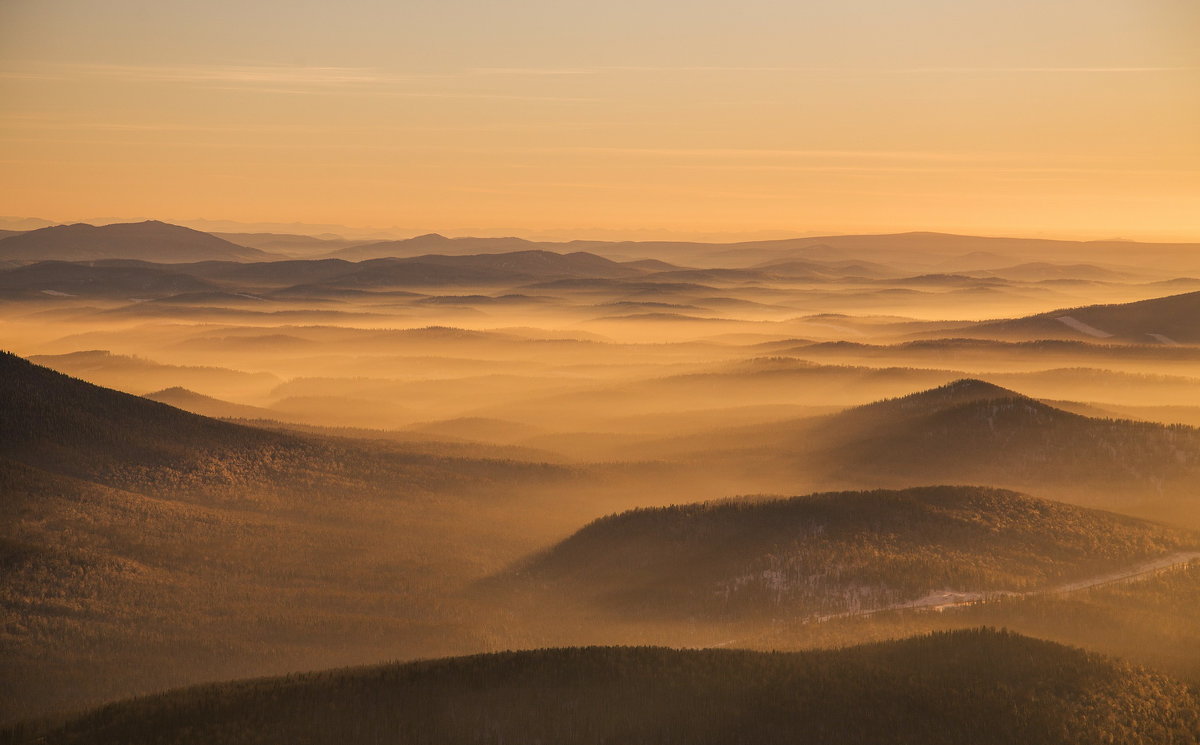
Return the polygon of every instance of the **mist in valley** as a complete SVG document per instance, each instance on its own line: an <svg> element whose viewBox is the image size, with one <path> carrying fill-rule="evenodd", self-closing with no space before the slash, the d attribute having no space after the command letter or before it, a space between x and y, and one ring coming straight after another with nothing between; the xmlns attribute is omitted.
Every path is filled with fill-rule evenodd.
<svg viewBox="0 0 1200 745"><path fill-rule="evenodd" d="M9 0L0 14L0 745L783 745L1200 744L1200 107L1200 8L1171 0L982 3L574 2L447 3Z"/></svg>
<svg viewBox="0 0 1200 745"><path fill-rule="evenodd" d="M920 252L897 248L889 266L872 253L869 282L854 254L803 279L766 269L680 268L657 259L613 261L597 253L560 255L549 251L429 256L412 263L279 258L268 263L33 262L0 271L5 332L6 654L3 717L14 723L189 684L380 662L548 647L613 644L798 651L990 625L1122 657L1190 682L1200 682L1200 659L1186 652L1200 637L1187 598L1200 591L1193 561L1200 556L1200 474L1198 293L1164 294L1153 282L1187 275L1189 252L1151 274L1106 279L1090 306L1035 279L913 280ZM1046 274L1097 274L1076 265L1045 263Z"/></svg>

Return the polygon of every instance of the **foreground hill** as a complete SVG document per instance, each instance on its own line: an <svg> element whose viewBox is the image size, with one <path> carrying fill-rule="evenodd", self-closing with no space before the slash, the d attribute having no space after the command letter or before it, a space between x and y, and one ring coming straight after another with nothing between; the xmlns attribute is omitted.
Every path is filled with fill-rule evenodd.
<svg viewBox="0 0 1200 745"><path fill-rule="evenodd" d="M760 617L810 617L861 611L920 600L936 593L973 595L1044 588L1172 552L1200 541L1196 535L1117 515L1037 499L1012 492L974 487L928 487L898 491L828 493L784 499L726 501L630 511L599 520L487 585L540 606L563 598L618 616L733 619Z"/></svg>
<svg viewBox="0 0 1200 745"><path fill-rule="evenodd" d="M131 259L167 263L219 260L247 261L268 259L272 255L257 249L244 247L200 231L156 221L95 226L81 223L48 227L0 239L0 259L35 261L49 260L86 261L105 259Z"/></svg>
<svg viewBox="0 0 1200 745"><path fill-rule="evenodd" d="M1155 343L1170 345L1200 343L1200 291L1128 303L1098 305L1058 310L1017 319L989 322L959 330L962 334L1007 339L1104 339L1144 344Z"/></svg>
<svg viewBox="0 0 1200 745"><path fill-rule="evenodd" d="M737 743L854 743L989 744L1196 743L1200 735L1197 695L1178 682L1056 644L984 629L832 651L773 654L737 651L612 647L535 650L312 674L189 689L109 706L58 727L37 741L53 745L92 744L232 745L269 743L351 745L385 742L446 745L500 743L723 745Z"/></svg>

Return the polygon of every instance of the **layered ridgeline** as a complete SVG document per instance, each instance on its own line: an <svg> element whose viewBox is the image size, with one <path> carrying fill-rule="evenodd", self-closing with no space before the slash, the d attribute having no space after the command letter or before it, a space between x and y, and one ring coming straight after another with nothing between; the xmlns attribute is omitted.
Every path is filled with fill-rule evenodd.
<svg viewBox="0 0 1200 745"><path fill-rule="evenodd" d="M363 745L385 742L448 745L507 743L702 745L794 743L976 745L1035 743L1068 745L1113 742L1135 745L1196 742L1200 736L1200 704L1194 692L1178 682L1056 644L984 629L832 651L793 653L606 647L536 650L312 674L195 688L107 706L46 733L12 733L13 742L28 736L48 745L241 745L272 743L295 745Z"/></svg>
<svg viewBox="0 0 1200 745"><path fill-rule="evenodd" d="M931 601L942 596L971 598L1049 588L1197 546L1195 534L1126 517L1033 498L1008 491L973 487L929 487L894 491L826 493L787 499L739 500L635 510L597 520L555 546L483 584L481 589L541 608L564 604L598 611L610 617L711 620L821 617Z"/></svg>
<svg viewBox="0 0 1200 745"><path fill-rule="evenodd" d="M465 625L453 595L469 579L509 561L534 526L507 527L495 513L537 508L540 493L569 475L564 469L532 463L444 456L394 443L286 434L229 424L86 383L6 354L0 356L0 613L0 722L52 712L195 682L410 656L459 653L489 646Z"/></svg>

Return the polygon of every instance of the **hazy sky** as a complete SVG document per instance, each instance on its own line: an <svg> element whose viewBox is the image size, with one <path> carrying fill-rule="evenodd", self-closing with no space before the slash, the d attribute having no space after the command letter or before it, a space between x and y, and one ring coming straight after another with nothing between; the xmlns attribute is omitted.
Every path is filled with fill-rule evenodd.
<svg viewBox="0 0 1200 745"><path fill-rule="evenodd" d="M1200 4L1193 0L756 0L726 1L429 0L255 0L0 0L0 214L72 219L102 216L196 218L522 232L568 229L581 235L667 231L680 235L929 229L998 233L1200 239Z"/></svg>

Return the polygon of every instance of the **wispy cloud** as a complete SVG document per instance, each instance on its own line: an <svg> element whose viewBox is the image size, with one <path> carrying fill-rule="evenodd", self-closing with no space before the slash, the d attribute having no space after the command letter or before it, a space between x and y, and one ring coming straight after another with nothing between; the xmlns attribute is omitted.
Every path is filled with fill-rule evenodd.
<svg viewBox="0 0 1200 745"><path fill-rule="evenodd" d="M470 68L461 73L467 75L490 76L566 76L595 74L605 68L589 67L565 68L498 68L482 67L480 68Z"/></svg>
<svg viewBox="0 0 1200 745"><path fill-rule="evenodd" d="M559 71L538 72L531 70L467 70L450 73L401 73L364 67L255 65L215 65L145 66L105 64L26 64L23 69L0 71L0 78L39 80L73 80L97 78L130 83L159 83L186 84L211 90L236 91L290 95L350 95L432 99L467 99L529 101L588 102L600 100L592 97L527 94L506 90L459 90L462 81L503 75L566 74Z"/></svg>
<svg viewBox="0 0 1200 745"><path fill-rule="evenodd" d="M639 155L657 157L687 159L805 159L930 161L974 162L983 159L1005 159L1013 157L1010 153L993 154L974 152L895 150L800 149L790 148L700 148L579 146L575 147L539 148L543 151L552 152L569 151L583 153Z"/></svg>
<svg viewBox="0 0 1200 745"><path fill-rule="evenodd" d="M312 86L370 84L398 80L395 76L385 77L372 68L313 66L226 65L218 66L144 66L95 64L74 67L76 72L83 75L147 82L181 82L242 84L255 86L264 85L299 85Z"/></svg>
<svg viewBox="0 0 1200 745"><path fill-rule="evenodd" d="M629 65L625 66L601 66L529 68L473 68L463 72L474 75L549 76L594 75L608 73L764 73L883 75L906 74L968 74L985 73L1008 74L1049 73L1151 73L1193 71L1200 68L1175 66L991 66L866 67L810 66L762 66L698 65L684 66Z"/></svg>
<svg viewBox="0 0 1200 745"><path fill-rule="evenodd" d="M922 74L931 73L962 74L991 73L1000 74L1075 73L1092 74L1115 73L1150 73L1190 71L1198 68L1190 67L1130 66L1087 66L1073 67L1069 66L1051 67L927 67L899 68L890 72L902 74Z"/></svg>
<svg viewBox="0 0 1200 745"><path fill-rule="evenodd" d="M128 65L97 63L83 64L43 63L29 61L0 72L0 79L57 80L81 77L95 77L138 82L169 82L277 88L282 91L295 92L302 88L393 85L403 83L505 77L560 77L623 73L752 73L837 74L994 74L1079 73L1087 74L1124 73L1166 73L1198 70L1194 67L1166 66L966 66L886 67L786 66L714 65L663 66L647 65L550 67L476 67L438 72L401 72L369 67L242 64L212 65Z"/></svg>

